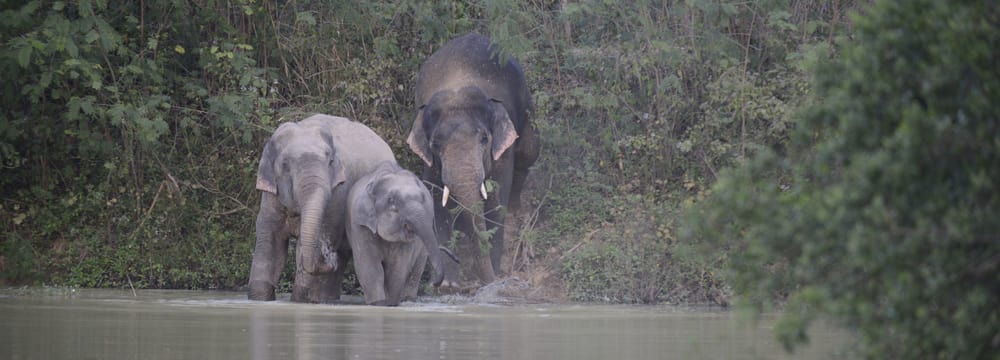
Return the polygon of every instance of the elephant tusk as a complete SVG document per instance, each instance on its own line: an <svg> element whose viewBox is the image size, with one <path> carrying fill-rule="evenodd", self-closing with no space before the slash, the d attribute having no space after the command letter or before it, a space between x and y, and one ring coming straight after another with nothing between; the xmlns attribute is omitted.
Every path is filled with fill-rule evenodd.
<svg viewBox="0 0 1000 360"><path fill-rule="evenodd" d="M446 185L443 189L442 203L442 207L446 206L449 197L450 191L450 190Z"/></svg>
<svg viewBox="0 0 1000 360"><path fill-rule="evenodd" d="M480 191L482 196L484 200L487 200L488 198L485 184L484 182L481 186Z"/></svg>
<svg viewBox="0 0 1000 360"><path fill-rule="evenodd" d="M450 257L452 260L459 264L461 264L461 263L458 257L449 249L443 246L439 246L439 250L440 250Z"/></svg>

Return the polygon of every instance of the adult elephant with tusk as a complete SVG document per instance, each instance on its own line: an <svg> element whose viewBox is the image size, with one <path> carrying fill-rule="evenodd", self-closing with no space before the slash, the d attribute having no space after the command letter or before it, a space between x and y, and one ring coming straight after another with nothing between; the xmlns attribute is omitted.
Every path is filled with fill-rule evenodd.
<svg viewBox="0 0 1000 360"><path fill-rule="evenodd" d="M464 235L459 245L461 257L472 257L475 270L483 283L490 283L499 272L504 246L504 219L506 211L518 209L521 192L530 167L537 159L540 145L531 117L533 104L522 69L514 58L502 60L488 38L477 34L468 34L449 41L427 59L421 67L417 77L415 102L419 108L407 144L424 162L423 180L433 184L431 192L442 197L435 204L438 236L448 236L455 229ZM457 286L458 274L450 263L443 286ZM482 248L490 248L488 256L482 252ZM440 242L448 244L450 239L442 238ZM447 211L458 207L459 211Z"/></svg>
<svg viewBox="0 0 1000 360"><path fill-rule="evenodd" d="M296 270L292 295L292 302L326 302L339 300L341 282L346 263L351 257L350 247L346 237L345 222L346 202L349 190L355 181L373 170L382 162L395 160L393 153L387 144L368 127L341 117L315 115L297 122L284 123L278 127L264 146L258 169L256 188L261 191L261 202L256 224L256 241L250 273L248 299L253 300L274 300L276 287L287 256L289 237L297 237Z"/></svg>

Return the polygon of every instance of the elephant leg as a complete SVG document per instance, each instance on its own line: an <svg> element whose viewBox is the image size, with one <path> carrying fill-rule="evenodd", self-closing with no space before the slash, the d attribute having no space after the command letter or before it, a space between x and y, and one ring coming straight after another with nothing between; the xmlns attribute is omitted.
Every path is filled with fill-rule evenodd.
<svg viewBox="0 0 1000 360"><path fill-rule="evenodd" d="M411 276L417 276L415 283L419 284L419 278L422 273L423 268L419 271L413 271L415 263L419 262L422 251L422 246L418 244L392 244L393 248L385 262L385 287L387 291L387 301L388 305L395 306L401 302L408 291L407 287L409 284ZM421 267L427 259L424 256L424 262L421 262ZM413 290L415 298L416 287L415 285Z"/></svg>
<svg viewBox="0 0 1000 360"><path fill-rule="evenodd" d="M381 304L387 300L388 296L385 285L385 274L382 261L380 256L376 257L367 256L357 252L355 264L355 271L362 288L364 295L366 304Z"/></svg>
<svg viewBox="0 0 1000 360"><path fill-rule="evenodd" d="M302 265L302 261L297 261L295 279L292 291L291 301L295 302L314 303L327 303L339 300L341 291L340 287L343 277L343 273L346 266L340 266L331 273L325 274L313 275L306 272ZM339 263L343 265L349 260L350 254L344 251L338 251L337 254ZM297 260L301 260L301 253L297 253Z"/></svg>
<svg viewBox="0 0 1000 360"><path fill-rule="evenodd" d="M453 215L437 201L435 201L434 210L435 208L435 225L438 238L438 244L453 250L461 256L461 252L452 245L452 234L455 224ZM460 265L450 260L446 259L442 264L444 276L440 289L447 291L450 289L458 289L460 281ZM434 190L438 192L431 198L439 199L441 195L439 190Z"/></svg>
<svg viewBox="0 0 1000 360"><path fill-rule="evenodd" d="M299 261L296 266L296 270L291 299L292 302L312 303L320 303L319 294L320 278L321 277L309 274L302 268Z"/></svg>
<svg viewBox="0 0 1000 360"><path fill-rule="evenodd" d="M342 278L341 270L337 270L332 273L327 274L313 275L307 273L303 268L297 270L291 298L291 302L314 303L329 303L339 300L340 286ZM338 278L337 273L340 273Z"/></svg>
<svg viewBox="0 0 1000 360"><path fill-rule="evenodd" d="M505 217L502 211L496 211L486 215L488 220L487 230L495 229L491 238L490 239L490 251L489 256L491 265L496 276L498 277L502 276L501 267L502 257L505 251L505 243L504 239L505 233L505 227L504 225Z"/></svg>
<svg viewBox="0 0 1000 360"><path fill-rule="evenodd" d="M381 305L387 298L385 286L385 276L383 266L383 250L381 246L385 244L370 231L355 225L350 225L350 231L349 241L353 252L355 273L362 288L366 303L370 305Z"/></svg>
<svg viewBox="0 0 1000 360"><path fill-rule="evenodd" d="M484 285L495 281L495 274L489 254L484 252L480 245L480 236L473 219L474 215L464 212L455 220L455 227L464 235L462 239L458 241L459 245L459 255L463 260L472 259L472 268L478 278ZM481 224L478 226L486 227L484 219L480 219Z"/></svg>
<svg viewBox="0 0 1000 360"><path fill-rule="evenodd" d="M428 256L424 251L414 251L416 257L407 271L408 275L405 281L403 288L401 299L403 301L411 301L417 299L421 279L423 274Z"/></svg>
<svg viewBox="0 0 1000 360"><path fill-rule="evenodd" d="M536 162L540 152L540 144L538 132L530 121L523 130L514 146L514 154L513 175L510 190L510 195L509 206L512 212L520 210L520 197L529 172L529 167Z"/></svg>
<svg viewBox="0 0 1000 360"><path fill-rule="evenodd" d="M488 232L495 229L490 240L490 251L489 256L491 265L496 276L501 276L501 271L502 257L505 251L505 215L509 210L504 206L510 202L511 198L512 171L514 167L511 157L505 155L500 161L497 175L494 180L499 184L496 196L486 201L486 209L494 209L485 213L486 220L486 228Z"/></svg>
<svg viewBox="0 0 1000 360"><path fill-rule="evenodd" d="M270 278L275 286L279 283L280 277L285 267L288 255L288 251L289 239L291 235L287 228L283 228L282 231L276 234L275 245L273 249L273 264L271 276Z"/></svg>
<svg viewBox="0 0 1000 360"><path fill-rule="evenodd" d="M336 254L340 266L334 270L330 276L331 280L328 290L325 294L324 302L332 302L341 300L342 290L342 285L348 262L352 260L352 253L350 250L340 249Z"/></svg>
<svg viewBox="0 0 1000 360"><path fill-rule="evenodd" d="M261 204L256 224L256 240L250 272L248 287L248 299L253 300L271 301L275 299L275 291L287 254L287 248L289 232L284 226L285 222L285 216L280 204L272 193L263 192Z"/></svg>

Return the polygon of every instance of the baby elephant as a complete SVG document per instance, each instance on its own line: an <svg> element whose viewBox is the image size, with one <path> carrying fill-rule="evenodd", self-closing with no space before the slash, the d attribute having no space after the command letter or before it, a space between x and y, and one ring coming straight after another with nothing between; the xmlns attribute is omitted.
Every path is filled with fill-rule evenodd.
<svg viewBox="0 0 1000 360"><path fill-rule="evenodd" d="M434 209L429 192L417 177L394 162L383 162L375 170L359 179L353 186L348 196L346 221L348 237L353 253L356 273L368 304L395 306L402 301L416 298L419 283L426 261L430 259L433 271L432 284L439 287L443 279L442 258L437 250L442 251L457 262L457 257L446 248L438 245L434 224Z"/></svg>

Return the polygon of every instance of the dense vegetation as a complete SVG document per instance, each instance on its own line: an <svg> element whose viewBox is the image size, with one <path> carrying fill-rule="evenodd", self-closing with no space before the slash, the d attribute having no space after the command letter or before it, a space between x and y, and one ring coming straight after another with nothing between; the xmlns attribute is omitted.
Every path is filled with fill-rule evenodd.
<svg viewBox="0 0 1000 360"><path fill-rule="evenodd" d="M780 333L792 345L816 314L835 314L863 330L869 348L889 354L949 354L968 348L978 354L996 348L997 228L988 221L997 218L997 141L996 114L998 9L987 1L938 4L930 1L882 2L780 0L598 1L312 1L201 0L185 1L0 1L0 93L0 234L0 284L44 283L74 286L237 289L245 285L253 242L253 223L259 196L252 185L260 148L277 124L317 112L346 116L367 124L388 141L404 166L416 170L417 160L403 142L413 119L413 78L421 62L444 41L471 30L488 35L525 66L536 104L536 121L543 137L543 153L532 174L522 212L512 217L507 268L539 285L561 288L571 300L616 302L727 303L734 294L758 307L787 301L790 311ZM697 210L687 231L678 231L688 208ZM974 334L966 340L940 335L947 330ZM929 336L936 341L908 345ZM974 318L994 326L974 326Z"/></svg>
<svg viewBox="0 0 1000 360"><path fill-rule="evenodd" d="M412 79L421 61L443 42L468 30L488 34L526 66L545 143L544 155L535 170L525 213L511 225L522 230L509 255L514 270L546 273L565 284L571 299L622 302L726 302L717 258L697 262L673 236L674 219L682 205L698 197L721 169L763 146L783 141L791 112L808 91L803 70L844 26L839 14L854 4L773 1L753 4L723 1L609 3L605 2L390 2L124 1L81 0L73 2L37 0L4 4L0 64L5 74L0 121L0 155L4 164L0 261L4 282L172 288L238 288L244 284L248 268L257 198L252 181L260 146L276 125L314 111L342 115L364 122L388 140L406 166L418 164L403 142L412 120Z"/></svg>
<svg viewBox="0 0 1000 360"><path fill-rule="evenodd" d="M1000 151L1000 56L1000 5L992 1L941 2L924 0L876 2L855 24L856 41L843 49L841 60L822 66L816 78L818 104L803 113L788 150L767 151L722 176L695 218L697 234L716 246L731 249L734 291L758 309L787 298L786 313L777 328L781 340L789 347L805 340L805 328L820 315L830 315L859 330L866 354L873 358L995 358L1000 351Z"/></svg>

